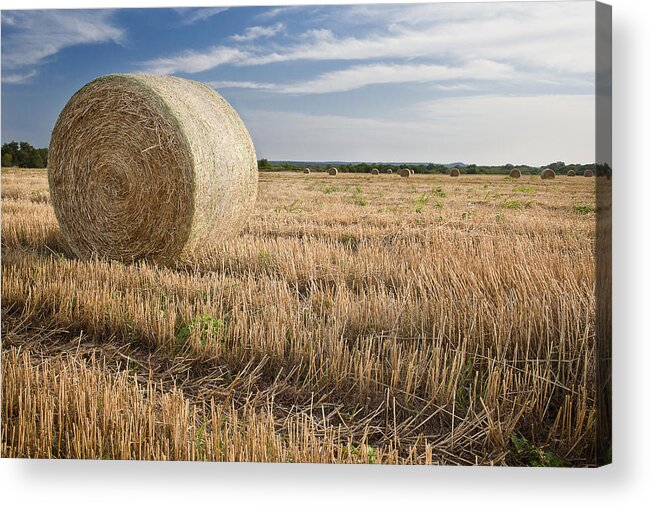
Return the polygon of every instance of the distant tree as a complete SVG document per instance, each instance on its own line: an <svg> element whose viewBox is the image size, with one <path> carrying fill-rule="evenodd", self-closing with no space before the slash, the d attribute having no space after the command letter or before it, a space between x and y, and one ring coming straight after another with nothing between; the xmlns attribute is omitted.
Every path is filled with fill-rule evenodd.
<svg viewBox="0 0 651 507"><path fill-rule="evenodd" d="M263 158L264 159L258 160L258 169L261 170L269 170L271 167L271 165L267 159Z"/></svg>
<svg viewBox="0 0 651 507"><path fill-rule="evenodd" d="M13 161L12 154L8 152L4 152L2 155L2 166L5 167L10 167L13 165Z"/></svg>

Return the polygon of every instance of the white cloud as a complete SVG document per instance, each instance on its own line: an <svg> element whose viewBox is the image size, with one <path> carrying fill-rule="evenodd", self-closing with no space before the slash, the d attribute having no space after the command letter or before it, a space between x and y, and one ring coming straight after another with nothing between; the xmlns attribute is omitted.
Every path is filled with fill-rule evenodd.
<svg viewBox="0 0 651 507"><path fill-rule="evenodd" d="M278 23L271 26L258 26L248 27L243 34L239 34L231 36L230 39L240 42L246 42L261 38L267 38L272 37L284 29L284 25L282 23Z"/></svg>
<svg viewBox="0 0 651 507"><path fill-rule="evenodd" d="M20 73L4 74L3 72L2 79L3 83L13 84L17 84L26 82L37 74L37 70L32 70L25 73Z"/></svg>
<svg viewBox="0 0 651 507"><path fill-rule="evenodd" d="M318 160L448 162L455 161L483 164L521 163L539 165L558 160L569 162L594 162L594 95L539 95L535 96L490 96L441 99L416 105L391 119L354 118L337 115L312 115L294 112L258 111L240 111L251 131L259 156L272 159Z"/></svg>
<svg viewBox="0 0 651 507"><path fill-rule="evenodd" d="M32 65L38 65L65 48L81 44L112 42L120 43L124 35L124 31L111 22L112 11L102 10L89 10L85 11L73 10L34 10L32 11L19 11L3 12L2 23L12 27L11 31L3 30L2 53L2 64L4 69L15 69Z"/></svg>
<svg viewBox="0 0 651 507"><path fill-rule="evenodd" d="M246 53L229 63L243 66L295 61L352 60L410 59L419 58L445 61L493 60L562 76L593 73L594 69L594 5L589 2L544 2L540 3L442 4L414 6L356 6L318 11L331 13L323 18L325 24L296 35L294 44L248 47ZM268 33L269 27L251 27L244 35L235 36L238 41L251 41ZM334 35L326 23L332 23L332 28L355 34L342 36ZM355 29L355 25L364 26L370 24L369 28Z"/></svg>
<svg viewBox="0 0 651 507"><path fill-rule="evenodd" d="M212 69L221 65L241 61L248 54L236 48L225 46L217 46L203 52L188 51L171 57L158 58L141 63L142 71L157 74L172 74L180 72L187 73L196 73Z"/></svg>
<svg viewBox="0 0 651 507"><path fill-rule="evenodd" d="M229 7L216 7L214 8L176 8L175 10L180 17L183 25L190 25L210 18L225 11L229 10Z"/></svg>
<svg viewBox="0 0 651 507"><path fill-rule="evenodd" d="M211 81L206 83L210 86L218 90L225 88L232 88L255 89L274 89L277 85L266 83L262 83L247 81Z"/></svg>

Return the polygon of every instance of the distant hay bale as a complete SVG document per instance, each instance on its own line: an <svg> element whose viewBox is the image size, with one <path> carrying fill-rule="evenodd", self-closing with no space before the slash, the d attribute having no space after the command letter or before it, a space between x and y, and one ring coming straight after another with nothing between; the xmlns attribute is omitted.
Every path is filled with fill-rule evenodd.
<svg viewBox="0 0 651 507"><path fill-rule="evenodd" d="M333 167L332 167L328 169L328 174L332 176L336 176L338 173L338 172L337 168Z"/></svg>
<svg viewBox="0 0 651 507"><path fill-rule="evenodd" d="M460 172L459 169L455 168L453 168L452 170L451 168L449 175L452 177L458 177L460 176Z"/></svg>
<svg viewBox="0 0 651 507"><path fill-rule="evenodd" d="M409 169L411 175L414 175L415 173L416 172L412 169Z"/></svg>
<svg viewBox="0 0 651 507"><path fill-rule="evenodd" d="M514 170L511 170L509 176L512 178L516 178L516 179L521 177L521 173L520 170L516 169L512 169Z"/></svg>
<svg viewBox="0 0 651 507"><path fill-rule="evenodd" d="M393 173L392 169L388 168L390 169L387 169L387 174L391 174Z"/></svg>
<svg viewBox="0 0 651 507"><path fill-rule="evenodd" d="M576 172L574 170L570 170L567 172L567 176L573 177L576 176Z"/></svg>
<svg viewBox="0 0 651 507"><path fill-rule="evenodd" d="M398 173L400 176L401 177L410 177L412 173L411 172L409 169L403 168L404 169L400 169Z"/></svg>
<svg viewBox="0 0 651 507"><path fill-rule="evenodd" d="M311 172L309 168L304 168L303 173L306 174L310 174Z"/></svg>
<svg viewBox="0 0 651 507"><path fill-rule="evenodd" d="M247 220L256 200L258 174L256 153L249 133L235 110L216 91L204 84L171 76L114 74L101 77L85 85L70 99L59 116L53 131L49 148L48 177L52 204L62 232L77 256L87 258L95 255L122 261L146 259L165 263L211 238L218 241L235 234Z"/></svg>
<svg viewBox="0 0 651 507"><path fill-rule="evenodd" d="M379 170L375 168L373 170L372 168L371 175L379 175Z"/></svg>
<svg viewBox="0 0 651 507"><path fill-rule="evenodd" d="M593 177L593 171L591 170L586 170L584 173L584 177Z"/></svg>
<svg viewBox="0 0 651 507"><path fill-rule="evenodd" d="M547 168L542 171L540 175L541 179L554 179L556 174L555 173L552 169L548 168Z"/></svg>

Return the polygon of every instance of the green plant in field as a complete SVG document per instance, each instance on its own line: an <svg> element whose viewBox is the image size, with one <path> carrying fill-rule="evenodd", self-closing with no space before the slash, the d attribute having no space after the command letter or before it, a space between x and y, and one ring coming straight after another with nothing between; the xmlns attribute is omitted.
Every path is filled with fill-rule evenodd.
<svg viewBox="0 0 651 507"><path fill-rule="evenodd" d="M331 194L337 191L337 188L333 186L327 186L323 188L323 192L326 194Z"/></svg>
<svg viewBox="0 0 651 507"><path fill-rule="evenodd" d="M356 236L352 234L345 234L340 237L340 242L346 247L352 250L357 250L359 245L359 238Z"/></svg>
<svg viewBox="0 0 651 507"><path fill-rule="evenodd" d="M377 457L377 450L373 447L367 444L362 444L358 445L351 445L351 455L359 457L363 459L367 463L371 464L376 463ZM348 449L344 447L344 454L347 455L348 453Z"/></svg>
<svg viewBox="0 0 651 507"><path fill-rule="evenodd" d="M364 206L368 205L368 200L362 197L356 197L353 202L357 205L360 206Z"/></svg>
<svg viewBox="0 0 651 507"><path fill-rule="evenodd" d="M516 186L514 189L514 191L524 193L534 193L535 191L535 189L531 187L528 187L520 185L521 186Z"/></svg>
<svg viewBox="0 0 651 507"><path fill-rule="evenodd" d="M297 205L299 205L299 201L298 200L294 200L293 202L288 205L282 205L277 208L276 207L276 211L280 211L282 210L290 213L299 212L303 211L304 210Z"/></svg>
<svg viewBox="0 0 651 507"><path fill-rule="evenodd" d="M259 258L262 263L265 267L270 268L273 266L273 258L271 254L269 252L265 251L261 251L259 254Z"/></svg>
<svg viewBox="0 0 651 507"><path fill-rule="evenodd" d="M470 212L463 212L461 216L462 221L463 220L467 220L470 219L472 215L471 214Z"/></svg>
<svg viewBox="0 0 651 507"><path fill-rule="evenodd" d="M503 208L510 209L514 209L518 210L522 209L523 205L522 204L519 200L506 200L502 205Z"/></svg>
<svg viewBox="0 0 651 507"><path fill-rule="evenodd" d="M175 330L174 349L176 353L180 352L185 346L193 333L197 331L200 342L203 347L207 345L209 337L220 337L223 333L225 326L224 321L213 317L207 314L204 314L199 317L195 317L188 324L182 321L178 322Z"/></svg>
<svg viewBox="0 0 651 507"><path fill-rule="evenodd" d="M501 222L503 219L503 215L501 213L497 213L495 217L497 222Z"/></svg>
<svg viewBox="0 0 651 507"><path fill-rule="evenodd" d="M428 202L432 195L431 193L425 192L417 199L416 204L415 211L420 214Z"/></svg>
<svg viewBox="0 0 651 507"><path fill-rule="evenodd" d="M593 206L589 205L583 205L575 204L573 207L573 211L576 213L585 215L594 212L594 210Z"/></svg>
<svg viewBox="0 0 651 507"><path fill-rule="evenodd" d="M363 193L363 192L362 188L358 185L355 185L354 189L353 190L353 195L358 195Z"/></svg>
<svg viewBox="0 0 651 507"><path fill-rule="evenodd" d="M433 197L443 198L447 197L447 193L443 191L442 187L438 186L439 187L433 187L430 193Z"/></svg>
<svg viewBox="0 0 651 507"><path fill-rule="evenodd" d="M511 436L511 442L514 446L515 454L521 459L525 460L528 466L537 467L567 467L568 463L564 460L550 451L546 451L541 448L534 445L527 440L524 436L514 433Z"/></svg>

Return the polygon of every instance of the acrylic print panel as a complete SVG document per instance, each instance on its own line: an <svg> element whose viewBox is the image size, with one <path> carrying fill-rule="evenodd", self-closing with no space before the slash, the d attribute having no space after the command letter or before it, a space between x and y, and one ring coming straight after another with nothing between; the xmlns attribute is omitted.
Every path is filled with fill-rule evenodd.
<svg viewBox="0 0 651 507"><path fill-rule="evenodd" d="M593 467L610 462L610 238L611 124L610 6L589 2L511 2L262 7L2 11L2 457L43 458Z"/></svg>

